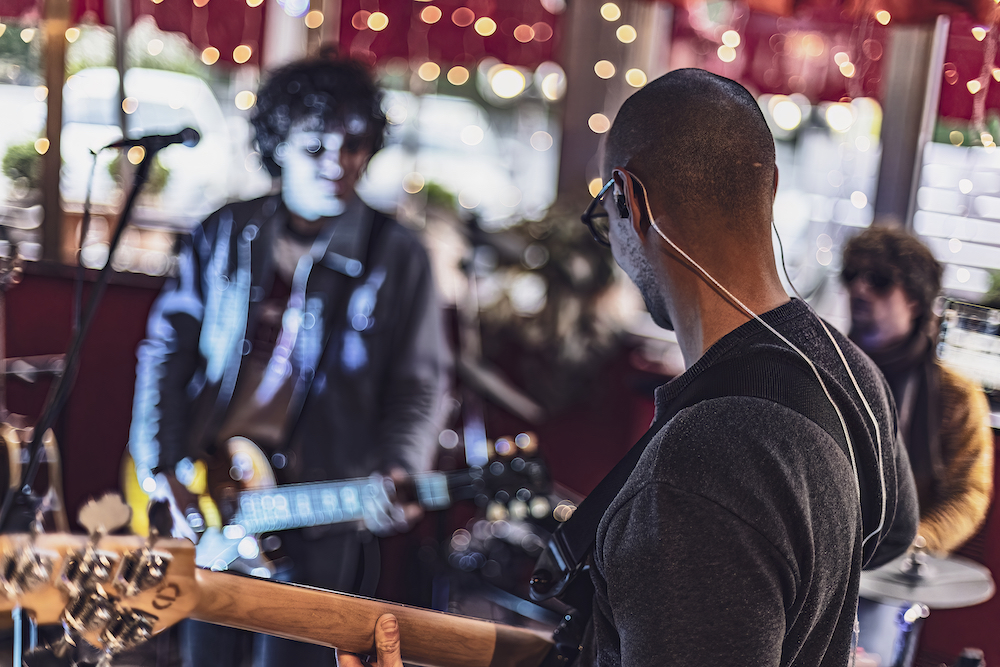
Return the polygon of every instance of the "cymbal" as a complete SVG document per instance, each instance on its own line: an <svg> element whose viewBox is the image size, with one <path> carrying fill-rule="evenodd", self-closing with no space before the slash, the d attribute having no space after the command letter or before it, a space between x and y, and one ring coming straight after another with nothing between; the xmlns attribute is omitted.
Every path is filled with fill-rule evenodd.
<svg viewBox="0 0 1000 667"><path fill-rule="evenodd" d="M862 597L876 601L899 601L923 604L932 609L949 609L975 605L990 599L996 590L990 571L976 562L955 556L936 558L924 553L906 554L875 570L861 572L860 593Z"/></svg>

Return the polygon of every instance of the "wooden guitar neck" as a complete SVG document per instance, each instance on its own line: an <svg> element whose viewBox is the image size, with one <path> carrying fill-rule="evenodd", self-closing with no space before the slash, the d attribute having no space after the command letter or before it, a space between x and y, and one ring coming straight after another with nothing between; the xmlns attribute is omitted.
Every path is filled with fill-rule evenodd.
<svg viewBox="0 0 1000 667"><path fill-rule="evenodd" d="M552 648L552 640L530 631L475 619L327 591L294 584L286 584L199 569L195 574L200 591L199 602L190 616L199 620L326 646L362 654L374 654L374 630L377 618L386 613L395 614L400 626L402 657L405 663L430 667L538 667Z"/></svg>

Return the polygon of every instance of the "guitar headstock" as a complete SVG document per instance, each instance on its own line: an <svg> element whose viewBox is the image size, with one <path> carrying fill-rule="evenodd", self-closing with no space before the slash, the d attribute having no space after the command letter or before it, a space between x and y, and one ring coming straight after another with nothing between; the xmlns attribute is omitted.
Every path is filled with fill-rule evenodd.
<svg viewBox="0 0 1000 667"><path fill-rule="evenodd" d="M73 643L81 639L110 655L137 645L189 615L198 602L194 545L185 540L171 539L150 540L134 536L86 536L55 533L51 534L0 534L0 610L8 611L21 606L40 624L62 624Z"/></svg>

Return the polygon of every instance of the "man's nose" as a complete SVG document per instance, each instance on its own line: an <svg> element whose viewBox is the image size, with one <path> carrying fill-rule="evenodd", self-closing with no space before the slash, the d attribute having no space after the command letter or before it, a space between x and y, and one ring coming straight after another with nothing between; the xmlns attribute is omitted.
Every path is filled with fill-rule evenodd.
<svg viewBox="0 0 1000 667"><path fill-rule="evenodd" d="M320 157L320 163L319 168L321 176L328 179L335 180L341 178L344 174L344 170L341 161L341 150L339 147L331 150L324 150Z"/></svg>

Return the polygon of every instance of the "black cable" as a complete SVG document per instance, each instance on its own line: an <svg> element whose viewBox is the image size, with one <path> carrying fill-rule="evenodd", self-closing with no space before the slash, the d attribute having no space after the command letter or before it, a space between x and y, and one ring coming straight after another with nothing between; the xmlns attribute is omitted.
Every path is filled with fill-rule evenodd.
<svg viewBox="0 0 1000 667"><path fill-rule="evenodd" d="M93 159L87 183L86 194L81 222L79 250L77 254L77 262L74 291L72 331L75 336L81 325L83 285L85 272L82 254L83 249L89 229L91 214L91 197L93 181L96 169L98 153L90 150Z"/></svg>

